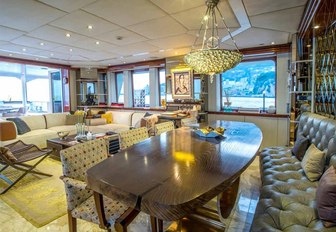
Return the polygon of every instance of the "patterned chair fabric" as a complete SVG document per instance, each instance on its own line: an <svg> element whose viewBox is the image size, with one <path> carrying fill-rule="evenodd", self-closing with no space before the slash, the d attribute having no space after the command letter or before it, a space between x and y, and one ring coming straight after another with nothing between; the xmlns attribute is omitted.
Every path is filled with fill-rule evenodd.
<svg viewBox="0 0 336 232"><path fill-rule="evenodd" d="M182 127L187 126L189 126L191 124L195 124L197 123L197 119L194 117L189 117L191 118L187 118L181 119L181 125Z"/></svg>
<svg viewBox="0 0 336 232"><path fill-rule="evenodd" d="M165 132L172 131L170 130L174 130L174 123L171 121L167 121L169 122L160 123L155 125L155 135L159 135Z"/></svg>
<svg viewBox="0 0 336 232"><path fill-rule="evenodd" d="M309 181L305 175L300 162L291 152L291 148L285 147L269 147L261 151L260 158L260 167L262 183L260 198L256 211L252 227L252 231L308 231L336 231L335 227L328 228L324 227L318 216L316 206L316 193L318 181L313 182ZM335 153L336 149L336 121L319 115L308 113L304 113L300 118L297 134L301 133L326 154L326 164L330 165L336 157Z"/></svg>
<svg viewBox="0 0 336 232"><path fill-rule="evenodd" d="M120 149L126 149L126 148L131 146L144 140L147 138L149 138L147 128L145 127L139 127L141 128L125 131L123 131L119 133L120 147Z"/></svg>
<svg viewBox="0 0 336 232"><path fill-rule="evenodd" d="M82 219L99 224L97 212L94 201L92 190L88 189L85 182L86 176L86 170L90 168L108 157L108 151L105 139L97 139L95 140L89 141L66 149L61 151L61 158L63 170L63 175L61 178L65 185L65 190L66 194L68 211L71 213L72 217ZM119 218L128 208L128 207L119 202L113 200L109 198L103 197L106 217L110 223L110 225L113 225L115 220Z"/></svg>

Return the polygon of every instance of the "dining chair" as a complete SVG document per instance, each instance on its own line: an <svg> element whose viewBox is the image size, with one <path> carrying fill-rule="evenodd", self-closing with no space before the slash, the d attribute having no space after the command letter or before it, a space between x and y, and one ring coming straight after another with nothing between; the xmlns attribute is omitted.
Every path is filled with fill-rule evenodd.
<svg viewBox="0 0 336 232"><path fill-rule="evenodd" d="M119 133L120 147L121 150L125 149L148 138L149 138L148 132L146 127L140 127L140 128L124 131L123 131Z"/></svg>
<svg viewBox="0 0 336 232"><path fill-rule="evenodd" d="M191 118L187 118L181 119L181 126L183 127L187 127L192 124L197 124L197 119L194 117L189 117Z"/></svg>
<svg viewBox="0 0 336 232"><path fill-rule="evenodd" d="M174 130L175 127L173 122L171 121L167 121L169 122L160 123L155 125L155 135L159 135L165 132L167 132L173 130Z"/></svg>
<svg viewBox="0 0 336 232"><path fill-rule="evenodd" d="M117 231L127 231L127 227L136 216L138 211L130 208L123 204L110 198L104 197L98 199L92 190L87 188L86 179L86 171L108 157L108 151L105 139L95 139L97 140L88 141L60 151L63 171L62 181L64 182L67 202L69 229L70 232L77 232L77 218L98 224L102 228L111 231L111 226L114 226Z"/></svg>

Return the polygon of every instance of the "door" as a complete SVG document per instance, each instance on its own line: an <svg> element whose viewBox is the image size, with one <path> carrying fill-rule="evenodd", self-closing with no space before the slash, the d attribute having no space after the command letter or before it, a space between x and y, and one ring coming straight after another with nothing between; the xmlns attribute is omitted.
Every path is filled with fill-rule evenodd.
<svg viewBox="0 0 336 232"><path fill-rule="evenodd" d="M52 105L52 112L55 113L63 112L63 103L62 88L62 84L61 73L59 69L58 71L54 71L50 72L51 82L51 87Z"/></svg>

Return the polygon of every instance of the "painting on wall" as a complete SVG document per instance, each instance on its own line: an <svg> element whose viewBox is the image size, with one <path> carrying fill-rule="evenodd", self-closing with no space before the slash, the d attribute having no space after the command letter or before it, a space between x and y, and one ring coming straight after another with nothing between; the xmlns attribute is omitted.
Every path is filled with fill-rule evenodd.
<svg viewBox="0 0 336 232"><path fill-rule="evenodd" d="M190 68L186 68L182 69L173 69L171 70L172 74L172 98L175 99L192 99L193 97L192 95L193 91L192 87L193 80L192 73Z"/></svg>

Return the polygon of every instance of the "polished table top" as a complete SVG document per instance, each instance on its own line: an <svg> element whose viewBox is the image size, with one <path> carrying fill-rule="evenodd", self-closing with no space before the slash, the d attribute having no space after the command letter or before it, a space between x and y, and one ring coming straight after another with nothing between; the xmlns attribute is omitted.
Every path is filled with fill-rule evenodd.
<svg viewBox="0 0 336 232"><path fill-rule="evenodd" d="M198 136L190 128L181 128L148 139L120 152L91 168L87 172L88 187L101 194L123 202L146 213L164 220L176 220L186 215L207 202L220 193L234 181L248 166L253 161L262 141L262 134L259 128L251 123L218 121L210 125L214 127L222 126L226 129L224 139L206 139Z"/></svg>

